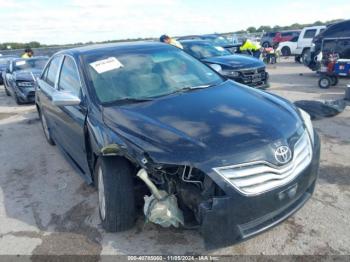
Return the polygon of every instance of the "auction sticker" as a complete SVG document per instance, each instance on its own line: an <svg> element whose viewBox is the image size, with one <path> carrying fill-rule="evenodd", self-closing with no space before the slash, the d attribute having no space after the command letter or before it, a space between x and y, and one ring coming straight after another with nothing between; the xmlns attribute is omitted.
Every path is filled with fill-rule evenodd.
<svg viewBox="0 0 350 262"><path fill-rule="evenodd" d="M17 63L16 61L16 66L19 66L27 64L26 63L26 61L18 61Z"/></svg>
<svg viewBox="0 0 350 262"><path fill-rule="evenodd" d="M96 72L100 74L105 72L117 69L124 67L124 66L117 58L113 57L109 57L109 58L93 62L94 63L90 63L90 67L91 65L95 70Z"/></svg>

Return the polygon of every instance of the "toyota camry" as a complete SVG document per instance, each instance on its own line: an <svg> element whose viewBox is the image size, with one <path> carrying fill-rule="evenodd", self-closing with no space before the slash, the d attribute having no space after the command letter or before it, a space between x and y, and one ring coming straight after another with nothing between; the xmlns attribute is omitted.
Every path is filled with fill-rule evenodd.
<svg viewBox="0 0 350 262"><path fill-rule="evenodd" d="M103 227L110 232L124 231L134 226L138 207L142 207L146 220L165 227L198 228L208 246L224 246L249 238L278 224L303 206L313 193L317 177L320 153L320 141L312 125L309 115L283 98L225 79L212 69L178 48L160 43L140 42L91 46L62 51L52 57L37 82L36 93L36 105L47 141L52 145L56 144L84 179L97 187L99 212Z"/></svg>

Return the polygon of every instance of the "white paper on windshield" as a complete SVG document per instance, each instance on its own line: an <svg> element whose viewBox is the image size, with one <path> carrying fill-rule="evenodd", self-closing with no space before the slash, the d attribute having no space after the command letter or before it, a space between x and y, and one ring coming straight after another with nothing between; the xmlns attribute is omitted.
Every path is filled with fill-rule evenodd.
<svg viewBox="0 0 350 262"><path fill-rule="evenodd" d="M114 57L109 57L109 58L93 62L94 63L90 63L90 67L91 65L95 70L96 72L100 74L109 71L117 69L124 67L124 66L119 60Z"/></svg>
<svg viewBox="0 0 350 262"><path fill-rule="evenodd" d="M26 63L26 61L18 61L17 63L16 61L16 66L19 66L27 64Z"/></svg>
<svg viewBox="0 0 350 262"><path fill-rule="evenodd" d="M215 46L215 48L219 51L225 51L225 49L224 48L219 46Z"/></svg>

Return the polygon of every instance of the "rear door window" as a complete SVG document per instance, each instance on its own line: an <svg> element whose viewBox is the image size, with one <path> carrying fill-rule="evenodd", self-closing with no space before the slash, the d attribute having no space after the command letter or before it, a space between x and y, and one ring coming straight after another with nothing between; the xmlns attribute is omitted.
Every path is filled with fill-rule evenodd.
<svg viewBox="0 0 350 262"><path fill-rule="evenodd" d="M304 38L308 39L312 38L311 39L315 37L317 30L315 29L310 29L305 31Z"/></svg>

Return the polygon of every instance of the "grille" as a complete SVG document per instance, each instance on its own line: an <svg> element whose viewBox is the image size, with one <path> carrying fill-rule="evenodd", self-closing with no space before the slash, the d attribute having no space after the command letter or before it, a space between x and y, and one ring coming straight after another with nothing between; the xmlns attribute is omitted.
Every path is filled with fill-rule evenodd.
<svg viewBox="0 0 350 262"><path fill-rule="evenodd" d="M240 72L245 76L251 76L256 74L260 74L265 72L265 68L263 67L260 68L248 69L241 70Z"/></svg>
<svg viewBox="0 0 350 262"><path fill-rule="evenodd" d="M281 167L278 167L268 162L262 161L254 162L231 166L214 168L215 173L216 172L224 178L236 189L241 193L248 196L258 195L284 185L290 182L300 174L304 169L308 167L312 159L312 145L308 133L304 131L304 133L294 146L293 158L289 163Z"/></svg>

